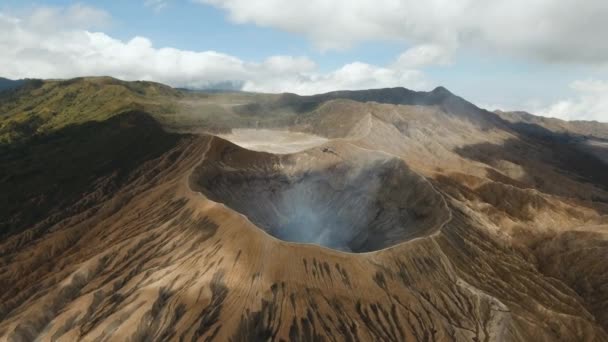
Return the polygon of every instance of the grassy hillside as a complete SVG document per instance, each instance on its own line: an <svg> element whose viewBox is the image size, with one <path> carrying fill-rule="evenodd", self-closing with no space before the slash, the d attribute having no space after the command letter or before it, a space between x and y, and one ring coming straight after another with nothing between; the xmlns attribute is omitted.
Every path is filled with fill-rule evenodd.
<svg viewBox="0 0 608 342"><path fill-rule="evenodd" d="M0 144L8 144L20 141L34 135L40 135L51 132L71 124L76 124L92 121L102 121L120 113L132 110L146 111L152 114L158 114L172 111L172 103L181 96L181 93L165 85L149 82L126 82L107 77L97 77L93 78L78 78L70 80L60 80L32 81L22 87L0 93Z"/></svg>

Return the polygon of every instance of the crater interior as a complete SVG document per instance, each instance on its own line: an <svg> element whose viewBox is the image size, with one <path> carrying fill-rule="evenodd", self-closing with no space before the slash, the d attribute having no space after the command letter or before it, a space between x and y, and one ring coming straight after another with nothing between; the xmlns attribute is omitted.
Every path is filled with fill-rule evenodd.
<svg viewBox="0 0 608 342"><path fill-rule="evenodd" d="M380 153L359 149L346 144L330 144L293 154L278 155L248 150L216 137L205 159L194 171L190 180L193 189L200 192L213 201L222 203L234 210L243 214L254 224L276 238L291 242L316 244L337 250L359 253L379 250L433 232L447 217L447 209L442 198L425 179L411 171L403 161Z"/></svg>

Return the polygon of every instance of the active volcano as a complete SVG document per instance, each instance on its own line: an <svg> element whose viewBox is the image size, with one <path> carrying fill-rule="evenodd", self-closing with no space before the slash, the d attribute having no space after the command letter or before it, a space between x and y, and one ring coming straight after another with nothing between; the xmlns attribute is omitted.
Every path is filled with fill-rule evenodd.
<svg viewBox="0 0 608 342"><path fill-rule="evenodd" d="M608 341L608 149L608 125L541 119L527 113L486 112L443 88L421 93L401 88L335 92L317 95L188 92L149 82L125 82L106 77L43 81L26 80L21 86L0 92L0 186L0 339L17 341L56 340L347 341Z"/></svg>
<svg viewBox="0 0 608 342"><path fill-rule="evenodd" d="M435 191L430 183L410 170L402 160L386 154L361 149L349 144L335 143L293 154L281 155L249 151L223 141L216 140L211 146L203 163L195 169L191 179L192 188L203 193L207 198L224 204L245 215L257 226L281 240L305 243L312 243L344 251L365 252L383 249L435 230L448 218L448 211L442 197Z"/></svg>

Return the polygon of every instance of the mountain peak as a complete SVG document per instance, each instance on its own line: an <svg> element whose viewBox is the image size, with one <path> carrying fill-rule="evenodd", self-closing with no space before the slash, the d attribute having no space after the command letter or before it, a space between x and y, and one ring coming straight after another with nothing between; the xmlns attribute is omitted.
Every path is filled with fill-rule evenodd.
<svg viewBox="0 0 608 342"><path fill-rule="evenodd" d="M454 95L448 89L442 86L439 86L437 87L430 92L437 94L450 95Z"/></svg>

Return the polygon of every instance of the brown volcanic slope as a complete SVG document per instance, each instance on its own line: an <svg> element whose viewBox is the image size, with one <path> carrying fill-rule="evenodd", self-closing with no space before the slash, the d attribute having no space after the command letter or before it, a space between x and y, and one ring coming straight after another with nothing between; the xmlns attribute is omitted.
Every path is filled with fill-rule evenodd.
<svg viewBox="0 0 608 342"><path fill-rule="evenodd" d="M243 116L261 116L275 125L263 112L270 109L273 118L284 109L290 129L328 137L324 144L289 154L249 151L216 136L165 134L148 114L137 112L124 113L86 127L72 126L55 132L50 142L36 140L1 153L19 170L27 160L55 151L46 161L24 173L9 167L2 170L0 186L11 194L30 194L9 199L22 204L2 212L2 222L17 222L20 226L10 226L0 241L0 339L20 341L40 340L381 341L608 341L608 233L607 164L580 144L602 138L596 134L554 131L541 125L531 127L479 109L442 88L426 94L401 89L332 93L314 97L234 95L255 101L230 110ZM81 145L96 135L94 146L109 147L76 158L58 152ZM218 98L181 94L190 108L202 108ZM59 188L67 192L61 205L49 199ZM38 203L45 203L35 223L27 219ZM67 162L78 168L61 168Z"/></svg>

